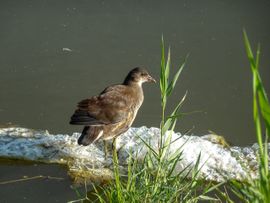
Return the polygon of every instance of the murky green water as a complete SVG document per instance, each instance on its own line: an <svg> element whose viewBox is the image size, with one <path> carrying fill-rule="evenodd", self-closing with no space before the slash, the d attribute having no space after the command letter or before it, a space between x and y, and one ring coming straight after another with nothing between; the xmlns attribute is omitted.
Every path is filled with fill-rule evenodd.
<svg viewBox="0 0 270 203"><path fill-rule="evenodd" d="M177 131L183 132L195 126L193 133L198 135L205 134L209 129L223 136L235 145L247 145L255 142L252 120L252 112L251 75L244 49L242 37L242 27L246 28L252 42L260 42L262 47L261 66L262 77L268 92L270 91L270 62L269 58L270 48L270 3L266 1L213 1L209 0L201 2L195 1L99 1L74 0L44 1L39 0L27 1L18 0L12 1L0 0L0 123L8 122L36 129L47 129L53 133L68 133L81 130L80 127L70 126L68 122L77 102L86 97L97 94L110 84L120 83L131 68L141 65L147 67L154 77L159 78L160 39L163 33L166 42L171 45L174 65L181 63L187 53L191 54L171 101L174 105L187 89L188 95L183 112L201 111L184 117L177 126ZM0 185L0 202L15 202L14 189L21 202L47 202L46 198L51 194L50 202L62 202L75 196L69 188L70 181L66 181L63 188L55 183L49 186L44 182L38 183L33 181L27 186L23 187L19 183L13 184L8 191L6 186ZM145 89L145 101L133 126L159 126L159 112L160 106L158 85L146 84ZM0 181L17 177L8 175L9 173L22 175L26 173L35 174L36 167L12 166L1 164ZM59 170L55 167L46 167L42 173ZM34 195L37 189L39 195ZM23 199L25 195L30 199ZM59 195L53 195L52 191Z"/></svg>

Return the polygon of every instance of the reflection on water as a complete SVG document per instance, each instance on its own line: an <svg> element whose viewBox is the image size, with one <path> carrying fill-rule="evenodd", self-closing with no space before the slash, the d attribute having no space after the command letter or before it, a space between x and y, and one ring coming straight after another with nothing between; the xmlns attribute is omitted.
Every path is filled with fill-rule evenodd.
<svg viewBox="0 0 270 203"><path fill-rule="evenodd" d="M23 126L36 129L47 129L53 133L69 133L82 130L68 124L69 118L72 113L77 101L86 97L97 94L110 84L122 82L127 72L132 68L139 65L147 67L150 73L156 77L159 77L160 40L163 33L166 42L171 45L174 65L180 64L186 54L190 54L186 67L177 86L177 90L171 98L172 105L188 90L188 98L184 106L184 112L198 111L202 112L185 116L178 125L176 130L182 132L195 126L194 134L198 135L205 134L208 130L212 130L222 135L233 144L240 145L252 144L255 140L252 121L251 84L251 76L244 49L242 37L242 27L246 28L252 42L260 42L262 46L261 70L266 89L270 91L269 69L270 65L269 59L270 47L269 13L270 5L268 1L208 1L198 2L193 0L189 1L175 1L166 3L162 1L112 1L95 1L73 0L45 1L38 0L22 1L14 1L2 0L0 4L0 94L0 123L10 122ZM137 117L134 126L158 126L160 118L160 109L158 85L145 86L145 101ZM6 174L7 170L1 169L1 174Z"/></svg>

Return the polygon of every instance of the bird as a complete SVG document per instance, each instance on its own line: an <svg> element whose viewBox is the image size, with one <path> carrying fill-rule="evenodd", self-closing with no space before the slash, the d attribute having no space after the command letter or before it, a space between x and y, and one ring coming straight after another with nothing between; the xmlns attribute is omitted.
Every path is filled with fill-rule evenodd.
<svg viewBox="0 0 270 203"><path fill-rule="evenodd" d="M78 144L85 146L95 143L100 139L104 141L117 138L120 135L127 131L131 126L144 99L142 84L146 82L156 82L154 78L149 74L145 68L137 67L129 71L122 84L112 85L106 88L98 95L83 100L78 103L77 108L71 117L70 124L75 125L83 125L84 127L82 132L78 140Z"/></svg>

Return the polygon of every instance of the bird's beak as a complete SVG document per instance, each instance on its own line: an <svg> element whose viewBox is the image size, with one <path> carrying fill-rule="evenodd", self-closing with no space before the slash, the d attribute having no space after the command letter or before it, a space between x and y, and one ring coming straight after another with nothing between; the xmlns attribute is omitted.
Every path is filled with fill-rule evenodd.
<svg viewBox="0 0 270 203"><path fill-rule="evenodd" d="M156 80L152 77L149 75L147 77L147 81L150 82L152 82L156 83Z"/></svg>

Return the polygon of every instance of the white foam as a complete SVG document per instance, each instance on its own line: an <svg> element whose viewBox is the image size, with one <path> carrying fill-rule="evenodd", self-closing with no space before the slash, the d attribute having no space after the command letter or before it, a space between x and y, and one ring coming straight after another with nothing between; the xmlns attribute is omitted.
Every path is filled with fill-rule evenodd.
<svg viewBox="0 0 270 203"><path fill-rule="evenodd" d="M75 171L85 170L100 171L108 170L108 168L112 163L111 156L105 161L103 149L103 142L101 141L86 147L77 145L77 140L80 134L75 132L71 136L63 134L52 135L46 131L39 131L23 128L14 127L12 128L4 128L0 129L0 157L29 160L50 163L59 163L68 165L70 170ZM172 153L181 147L183 151L183 159L179 161L176 170L181 170L190 164L193 165L196 163L199 154L201 154L200 165L201 167L200 176L208 180L221 181L225 178L242 180L249 176L254 179L257 174L257 168L256 153L259 145L255 144L249 147L225 147L214 142L211 135L200 136L189 136L178 133L172 133L172 141L177 140L171 145L170 152ZM117 139L117 148L121 149L119 153L119 163L125 165L129 153L138 154L139 158L143 158L147 150L144 144L138 136L145 140L149 140L152 147L157 149L160 132L158 128L153 128L141 127L139 128L131 128L125 133ZM270 148L270 144L267 146Z"/></svg>

